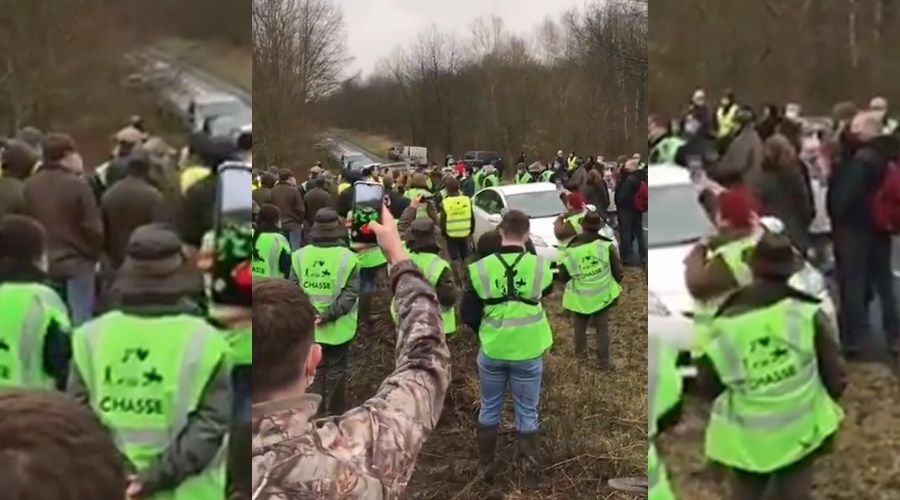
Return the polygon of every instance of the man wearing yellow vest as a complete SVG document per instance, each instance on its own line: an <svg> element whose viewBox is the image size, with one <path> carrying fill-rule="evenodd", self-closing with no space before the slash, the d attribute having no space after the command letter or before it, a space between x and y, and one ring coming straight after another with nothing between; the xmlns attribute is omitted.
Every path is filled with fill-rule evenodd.
<svg viewBox="0 0 900 500"><path fill-rule="evenodd" d="M624 270L617 250L612 242L599 234L604 222L598 213L590 212L582 218L582 234L572 240L564 251L560 261L559 278L566 283L563 298L563 308L573 314L575 349L575 355L585 360L588 351L587 330L591 327L596 329L598 367L602 370L610 370L614 368L610 360L609 313L622 291L620 284L624 277Z"/></svg>
<svg viewBox="0 0 900 500"><path fill-rule="evenodd" d="M66 305L50 285L46 270L46 238L43 228L33 219L18 215L9 215L0 220L0 390L17 388L64 389L71 357L70 336L72 324Z"/></svg>
<svg viewBox="0 0 900 500"><path fill-rule="evenodd" d="M291 261L291 251L289 242L281 231L280 212L276 206L269 204L265 204L260 207L257 217L257 225L253 233L252 250L252 273L254 278L286 278L290 275Z"/></svg>
<svg viewBox="0 0 900 500"><path fill-rule="evenodd" d="M715 118L715 129L717 139L723 139L732 136L737 132L741 125L738 119L739 106L735 101L733 94L729 91L724 94L716 111Z"/></svg>
<svg viewBox="0 0 900 500"><path fill-rule="evenodd" d="M315 221L309 233L310 244L293 253L290 279L304 290L317 312L315 340L322 350L322 358L316 369L317 374L309 391L322 396L321 414L325 416L340 415L346 410L346 384L350 366L350 346L357 333L358 305L360 290L360 274L358 256L347 247L348 232L335 210L324 208L316 212Z"/></svg>
<svg viewBox="0 0 900 500"><path fill-rule="evenodd" d="M459 297L459 293L454 278L454 273L449 263L440 257L439 233L436 225L429 219L417 219L411 223L408 230L403 234L404 242L409 253L410 260L420 268L428 281L435 289L439 303L442 309L443 326L445 335L452 335L457 331L455 306ZM392 319L396 320L396 303L392 302L391 311Z"/></svg>
<svg viewBox="0 0 900 500"><path fill-rule="evenodd" d="M530 229L530 221L526 214L515 209L505 214L499 226L501 245L499 252L488 255L469 266L470 288L464 295L461 311L465 324L478 333L480 346L477 362L481 395L477 439L480 467L485 478L491 479L500 469L495 456L498 432L507 386L512 393L519 448L525 458L526 488L533 489L538 487L540 470L539 449L539 407L543 374L543 354L553 345L553 333L540 300L552 291L553 278L550 262L527 252L525 246Z"/></svg>
<svg viewBox="0 0 900 500"><path fill-rule="evenodd" d="M404 194L407 199L412 201L418 199L426 200L431 199L432 195L427 185L428 179L427 174L423 173L414 173L410 179L408 188ZM429 217L428 208L428 203L419 203L415 217L420 219Z"/></svg>
<svg viewBox="0 0 900 500"><path fill-rule="evenodd" d="M472 206L471 199L463 195L460 191L460 182L452 177L445 177L444 184L447 194L441 204L440 230L445 239L450 260L456 263L464 263L468 257L471 237L474 227L474 213Z"/></svg>
<svg viewBox="0 0 900 500"><path fill-rule="evenodd" d="M159 500L221 500L225 487L225 441L232 419L231 350L220 330L212 326L189 299L203 289L202 275L183 258L181 243L175 235L157 226L142 226L133 233L126 258L116 279L115 309L79 327L72 335L73 362L67 392L93 410L112 432L132 471L126 497Z"/></svg>
<svg viewBox="0 0 900 500"><path fill-rule="evenodd" d="M708 389L706 396L713 400L711 415L706 432L705 452L708 459L731 470L731 498L735 500L762 500L768 491L777 499L812 500L812 479L816 461L828 451L844 417L838 402L845 385L834 328L819 307L819 300L796 290L788 285L789 280L802 265L789 240L781 235L765 234L754 249L749 264L753 277L751 284L732 293L719 307L712 320L713 333L697 364L700 386Z"/></svg>

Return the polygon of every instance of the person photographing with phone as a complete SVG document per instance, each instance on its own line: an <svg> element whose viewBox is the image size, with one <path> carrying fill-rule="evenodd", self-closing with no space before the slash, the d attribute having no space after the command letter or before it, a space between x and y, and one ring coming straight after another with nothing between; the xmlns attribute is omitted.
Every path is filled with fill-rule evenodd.
<svg viewBox="0 0 900 500"><path fill-rule="evenodd" d="M253 374L253 438L251 471L254 499L285 500L296 498L320 498L334 500L402 497L422 447L438 421L449 384L450 355L442 331L441 309L433 287L405 252L393 218L384 204L378 207L381 221L368 221L367 226L379 250L391 265L390 282L397 307L397 368L383 383L375 395L362 405L336 417L314 420L322 398L306 391L317 375L323 349L316 343L314 322L318 312L300 288L286 280L266 280L253 283L253 338L256 367Z"/></svg>

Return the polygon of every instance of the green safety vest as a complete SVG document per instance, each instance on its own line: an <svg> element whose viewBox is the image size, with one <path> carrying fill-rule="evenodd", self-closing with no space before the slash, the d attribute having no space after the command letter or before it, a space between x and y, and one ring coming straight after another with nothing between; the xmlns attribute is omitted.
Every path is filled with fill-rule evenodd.
<svg viewBox="0 0 900 500"><path fill-rule="evenodd" d="M0 286L0 388L53 388L56 382L44 370L43 355L47 331L52 322L56 322L63 331L69 331L72 325L66 306L56 292L47 286L39 283L6 283Z"/></svg>
<svg viewBox="0 0 900 500"><path fill-rule="evenodd" d="M475 191L481 190L484 186L484 178L486 174L483 170L477 170L472 176L475 186Z"/></svg>
<svg viewBox="0 0 900 500"><path fill-rule="evenodd" d="M675 496L670 485L667 474L660 461L654 442L658 434L658 424L661 418L674 408L682 398L683 382L677 368L677 353L668 347L658 337L651 337L648 352L648 407L649 421L648 478L649 500L675 500Z"/></svg>
<svg viewBox="0 0 900 500"><path fill-rule="evenodd" d="M797 462L816 449L838 429L843 418L843 411L828 394L820 379L814 342L815 332L814 319L819 309L817 304L789 298L768 307L733 316L718 316L712 321L715 332L704 353L727 389L714 401L706 434L705 449L707 457L726 466L753 473L767 474Z"/></svg>
<svg viewBox="0 0 900 500"><path fill-rule="evenodd" d="M231 349L232 360L236 366L251 366L253 358L252 339L252 326L248 325L247 327L241 329L229 330L224 330L224 336Z"/></svg>
<svg viewBox="0 0 900 500"><path fill-rule="evenodd" d="M428 190L419 188L411 188L405 193L405 197L410 200L414 200L420 195L427 196L431 193ZM416 215L416 219L423 219L429 217L426 204L422 204L417 210Z"/></svg>
<svg viewBox="0 0 900 500"><path fill-rule="evenodd" d="M361 269L371 269L380 267L387 264L387 260L381 248L377 247L371 247L358 251L356 254L360 270Z"/></svg>
<svg viewBox="0 0 900 500"><path fill-rule="evenodd" d="M567 167L569 171L571 171L577 168L577 158L576 156L572 156L568 158L567 163Z"/></svg>
<svg viewBox="0 0 900 500"><path fill-rule="evenodd" d="M676 161L676 157L679 150L685 143L684 139L674 136L667 136L656 144L650 154L652 159L651 161L658 164L674 164Z"/></svg>
<svg viewBox="0 0 900 500"><path fill-rule="evenodd" d="M543 182L550 182L553 175L553 171L548 169L543 172L542 172L540 176L540 180Z"/></svg>
<svg viewBox="0 0 900 500"><path fill-rule="evenodd" d="M308 296L318 313L324 312L336 301L354 273L358 272L359 262L355 253L345 247L321 247L310 245L296 251L292 256L293 272L298 278L301 287ZM315 340L317 344L332 345L344 345L356 336L358 311L358 300L351 312L332 322L316 327Z"/></svg>
<svg viewBox="0 0 900 500"><path fill-rule="evenodd" d="M410 260L418 267L422 270L427 280L435 287L443 273L450 269L450 264L435 254L410 252L409 253ZM452 307L442 309L442 316L445 336L455 333L457 329L455 309ZM396 300L392 300L391 315L396 322Z"/></svg>
<svg viewBox="0 0 900 500"><path fill-rule="evenodd" d="M446 228L447 236L451 238L468 238L472 233L472 204L470 199L463 195L457 195L446 198L442 203L442 207Z"/></svg>
<svg viewBox="0 0 900 500"><path fill-rule="evenodd" d="M496 174L490 174L484 176L482 180L482 188L494 187L500 184Z"/></svg>
<svg viewBox="0 0 900 500"><path fill-rule="evenodd" d="M191 416L198 408L208 383L222 363L229 363L228 347L220 333L201 318L185 315L150 318L131 316L118 312L111 312L83 325L73 333L73 362L89 391L91 408L112 431L120 449L138 471L148 468L165 452L184 430ZM188 478L174 489L151 496L150 500L222 500L225 486L225 442L214 461L204 472Z"/></svg>
<svg viewBox="0 0 900 500"><path fill-rule="evenodd" d="M482 352L489 358L500 361L520 361L538 358L553 345L552 331L541 301L543 291L552 284L553 276L549 260L524 252L520 253L492 254L472 264L468 268L472 287L485 306L479 333Z"/></svg>
<svg viewBox="0 0 900 500"><path fill-rule="evenodd" d="M574 229L576 236L583 233L582 221L585 215L585 212L563 216L563 224L569 223ZM559 253L558 263L562 263L564 258L564 252L571 240L566 240L564 241L560 241L558 245Z"/></svg>
<svg viewBox="0 0 900 500"><path fill-rule="evenodd" d="M602 310L612 303L620 296L622 289L612 275L610 264L610 253L612 244L605 240L599 240L594 242L569 248L566 252L562 263L566 268L571 278L566 285L563 298L563 309L581 314L592 314Z"/></svg>
<svg viewBox="0 0 900 500"><path fill-rule="evenodd" d="M256 277L269 278L280 277L281 272L279 268L280 262L280 258L283 252L290 253L290 245L287 239L281 233L260 233L256 240L256 248L261 259L252 258L252 275Z"/></svg>
<svg viewBox="0 0 900 500"><path fill-rule="evenodd" d="M729 136L738 130L739 125L737 121L737 115L740 107L736 104L732 104L727 107L720 106L716 112L716 118L718 129L716 132L717 138L724 138Z"/></svg>
<svg viewBox="0 0 900 500"><path fill-rule="evenodd" d="M516 184L526 184L530 182L531 180L531 175L527 172L519 172L521 173L517 173L516 178L515 180Z"/></svg>
<svg viewBox="0 0 900 500"><path fill-rule="evenodd" d="M752 273L744 257L747 250L755 247L757 241L755 237L748 237L735 240L719 247L711 252L710 258L720 257L731 272L739 288L752 283ZM694 355L702 353L705 344L709 342L712 333L710 326L713 317L719 307L729 294L725 294L717 299L705 301L696 301L694 309L694 317L695 331L693 336L694 346Z"/></svg>

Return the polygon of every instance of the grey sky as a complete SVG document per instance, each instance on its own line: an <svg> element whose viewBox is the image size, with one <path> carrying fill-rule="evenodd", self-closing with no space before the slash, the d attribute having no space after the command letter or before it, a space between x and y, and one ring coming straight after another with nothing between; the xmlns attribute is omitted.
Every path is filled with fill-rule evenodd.
<svg viewBox="0 0 900 500"><path fill-rule="evenodd" d="M472 22L477 18L495 15L503 19L506 29L518 32L529 32L547 16L557 19L564 11L584 5L584 0L340 0L339 4L344 10L348 34L348 48L350 55L355 58L349 71L354 72L362 70L366 75L373 70L378 60L391 54L398 45L406 46L416 39L420 32L433 24L443 31L449 31L464 36L469 34Z"/></svg>

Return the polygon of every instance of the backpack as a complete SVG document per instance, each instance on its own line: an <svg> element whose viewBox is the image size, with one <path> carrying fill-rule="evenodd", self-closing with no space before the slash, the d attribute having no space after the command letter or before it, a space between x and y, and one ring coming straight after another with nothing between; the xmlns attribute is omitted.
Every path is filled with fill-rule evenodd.
<svg viewBox="0 0 900 500"><path fill-rule="evenodd" d="M895 235L900 234L900 160L892 160L888 165L888 170L870 202L870 208L875 228L885 233Z"/></svg>
<svg viewBox="0 0 900 500"><path fill-rule="evenodd" d="M634 206L637 211L642 213L646 213L648 209L648 186L646 181L642 181L637 192L634 197Z"/></svg>

